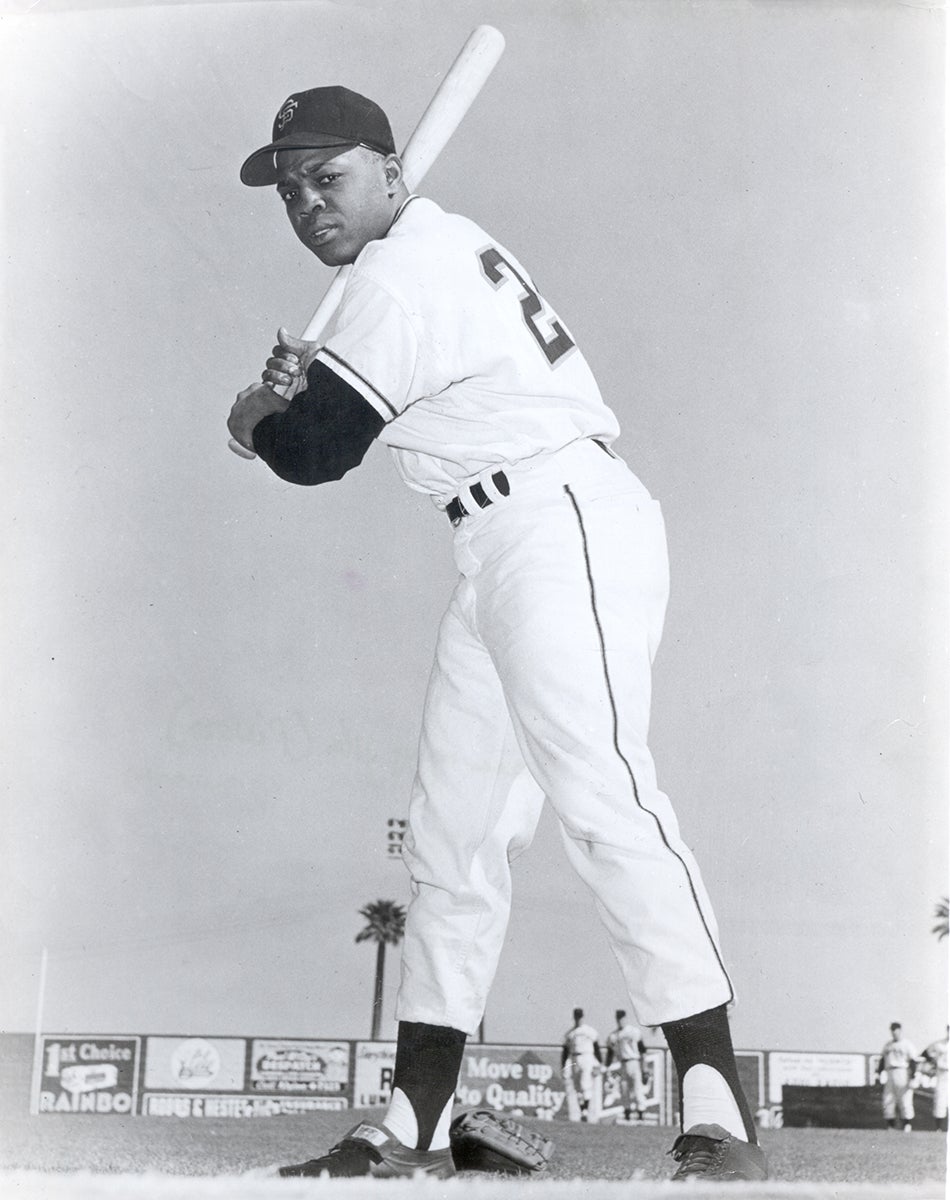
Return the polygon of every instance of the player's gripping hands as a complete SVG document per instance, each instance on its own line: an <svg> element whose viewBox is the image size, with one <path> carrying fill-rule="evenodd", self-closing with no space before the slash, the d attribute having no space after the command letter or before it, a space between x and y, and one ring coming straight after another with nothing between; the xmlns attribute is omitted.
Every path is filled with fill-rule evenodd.
<svg viewBox="0 0 950 1200"><path fill-rule="evenodd" d="M253 450L253 429L263 418L273 413L286 411L294 394L306 381L306 371L316 354L317 344L292 337L282 326L278 331L278 343L272 350L261 376L263 383L255 383L239 392L228 419L228 428L231 436L248 450ZM286 396L276 392L277 387L286 389Z"/></svg>
<svg viewBox="0 0 950 1200"><path fill-rule="evenodd" d="M291 396L298 389L299 385L306 382L306 372L316 356L318 343L304 340L291 336L285 327L281 327L277 333L278 345L274 346L262 374L263 381L273 387L289 388Z"/></svg>

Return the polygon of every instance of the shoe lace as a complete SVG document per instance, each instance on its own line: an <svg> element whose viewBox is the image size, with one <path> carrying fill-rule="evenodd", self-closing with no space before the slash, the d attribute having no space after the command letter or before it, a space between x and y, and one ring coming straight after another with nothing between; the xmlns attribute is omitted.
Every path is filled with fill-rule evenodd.
<svg viewBox="0 0 950 1200"><path fill-rule="evenodd" d="M367 1142L360 1140L344 1138L341 1142L331 1148L324 1157L328 1158L332 1156L351 1157L368 1157L377 1163L381 1161L381 1156L377 1150Z"/></svg>
<svg viewBox="0 0 950 1200"><path fill-rule="evenodd" d="M361 1158L367 1156L378 1162L381 1158L368 1144L355 1140L345 1139L333 1146L324 1154L319 1157L308 1160L303 1166L311 1168L317 1167L332 1159L346 1159Z"/></svg>
<svg viewBox="0 0 950 1200"><path fill-rule="evenodd" d="M677 1141L669 1152L676 1161L682 1164L673 1178L680 1179L693 1175L704 1175L714 1164L717 1158L720 1143L710 1138L694 1136L693 1137L684 1136Z"/></svg>

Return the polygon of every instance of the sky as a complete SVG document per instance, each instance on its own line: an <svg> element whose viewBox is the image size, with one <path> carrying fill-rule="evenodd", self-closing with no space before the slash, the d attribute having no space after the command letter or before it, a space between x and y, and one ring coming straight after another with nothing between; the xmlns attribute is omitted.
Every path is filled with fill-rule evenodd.
<svg viewBox="0 0 950 1200"><path fill-rule="evenodd" d="M279 325L301 330L332 277L295 239L272 191L242 187L237 173L290 91L340 82L379 101L403 144L471 29L490 22L506 36L506 54L420 191L481 224L525 263L584 351L623 430L617 448L664 506L673 589L656 670L651 742L660 777L712 895L738 1000L732 1019L737 1047L876 1052L894 1019L922 1046L944 1030L948 947L931 933L934 906L947 886L947 364L943 6L881 0L428 0L127 5L8 0L0 13L3 395L0 446L0 907L4 944L0 1030L78 1033L362 1037L369 1034L374 950L355 941L367 901L408 898L406 869L387 853L387 821L404 817L436 627L455 580L446 518L400 483L383 446L338 484L298 489L228 451L225 421L236 392L258 377ZM569 873L549 814L516 869L512 923L484 1026L490 1041L558 1042L576 1004L603 1030L626 998L588 895ZM389 955L383 1035L392 1036L396 959Z"/></svg>

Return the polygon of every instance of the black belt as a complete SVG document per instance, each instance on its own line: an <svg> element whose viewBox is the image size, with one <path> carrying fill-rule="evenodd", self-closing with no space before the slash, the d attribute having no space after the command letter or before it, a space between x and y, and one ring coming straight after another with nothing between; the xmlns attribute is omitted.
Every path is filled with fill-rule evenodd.
<svg viewBox="0 0 950 1200"><path fill-rule="evenodd" d="M469 515L469 511L464 505L460 497L456 496L446 507L445 511L453 526L458 524L464 517ZM472 498L480 509L485 509L493 503L481 483L476 482L468 489ZM492 482L502 496L508 496L510 492L509 480L503 471L498 471L491 476Z"/></svg>
<svg viewBox="0 0 950 1200"><path fill-rule="evenodd" d="M452 525L458 525L462 519L470 514L458 495L447 504L445 511ZM484 509L492 505L493 501L487 494L481 484L476 482L468 489L473 499L480 509ZM491 476L492 481L500 494L506 497L510 494L510 482L503 471L498 471ZM606 444L598 439L591 439L602 451L612 458L616 457Z"/></svg>

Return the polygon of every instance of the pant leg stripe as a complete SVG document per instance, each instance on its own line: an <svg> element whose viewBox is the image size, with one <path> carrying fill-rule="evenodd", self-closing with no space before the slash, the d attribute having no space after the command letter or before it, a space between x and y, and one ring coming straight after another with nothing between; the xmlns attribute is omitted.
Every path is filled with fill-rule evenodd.
<svg viewBox="0 0 950 1200"><path fill-rule="evenodd" d="M638 808L653 819L662 841L669 853L679 862L686 877L696 910L716 959L729 987L730 1003L734 998L734 989L700 903L690 871L682 856L671 846L659 817L642 803L635 774L619 743L619 721L607 658L605 640L597 606L596 591L591 565L588 540L580 507L569 485L565 485L565 491L571 501L577 521L581 538L592 613L597 631L605 680L613 721L613 743L616 754L622 762L630 779L634 798Z"/></svg>

